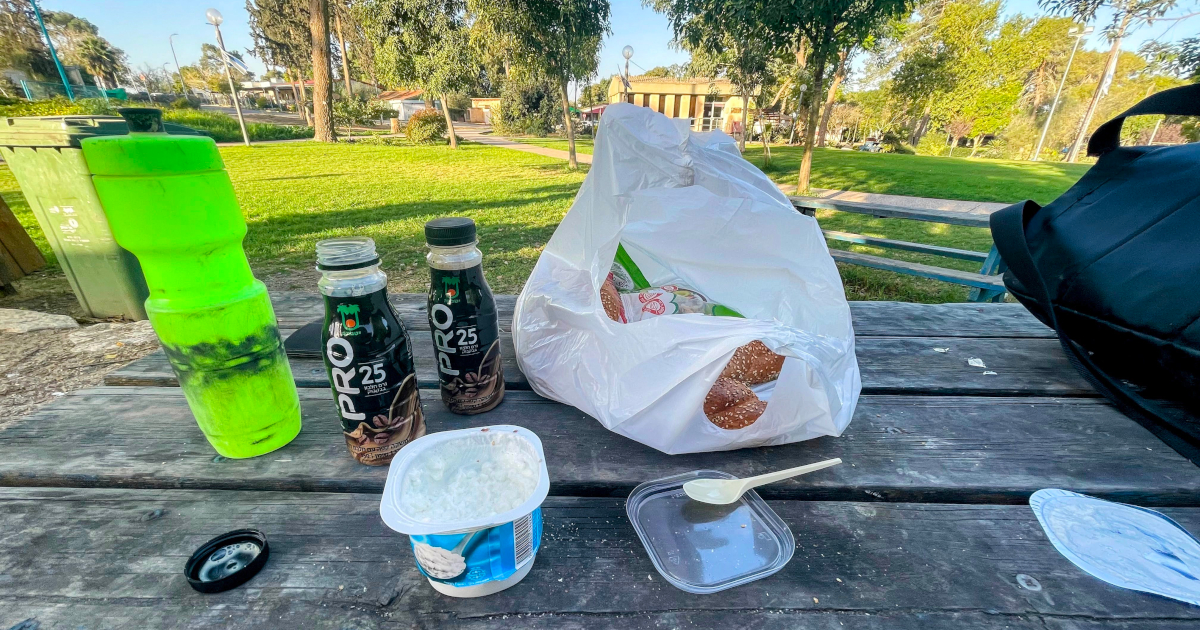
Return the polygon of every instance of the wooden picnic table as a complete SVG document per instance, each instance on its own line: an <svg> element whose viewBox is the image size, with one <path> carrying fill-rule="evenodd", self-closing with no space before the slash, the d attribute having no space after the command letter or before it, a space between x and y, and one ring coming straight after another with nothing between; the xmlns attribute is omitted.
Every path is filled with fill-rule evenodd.
<svg viewBox="0 0 1200 630"><path fill-rule="evenodd" d="M551 479L542 546L532 572L519 584L494 596L462 600L437 595L415 568L406 536L388 530L377 512L386 469L359 466L347 455L323 373L312 361L294 360L305 428L290 445L258 458L234 461L216 455L199 431L160 354L113 372L104 387L75 392L0 431L0 628L91 628L695 628L1178 629L1200 625L1200 608L1109 586L1081 572L1052 548L1025 502L1039 488L1056 487L1161 508L1185 527L1200 532L1200 470L1095 395L1068 366L1050 332L1016 304L926 305L852 302L864 394L844 435L776 447L670 457L612 433L577 410L539 397L529 390L505 345L509 393L500 408L479 417L446 413L434 389L421 391L430 431L503 423L526 426L542 437ZM718 469L742 476L829 458L841 457L846 464L760 489L797 539L794 558L779 574L713 596L680 591L658 576L625 516L624 497L638 483L694 469ZM268 535L272 554L264 570L241 588L212 596L195 593L181 571L191 550L218 533L244 527L259 528ZM433 383L423 296L400 295L394 301L411 329L424 384ZM282 328L292 331L321 315L319 296L282 292L274 297ZM968 358L982 358L987 370L967 365ZM510 295L499 304L511 314Z"/></svg>

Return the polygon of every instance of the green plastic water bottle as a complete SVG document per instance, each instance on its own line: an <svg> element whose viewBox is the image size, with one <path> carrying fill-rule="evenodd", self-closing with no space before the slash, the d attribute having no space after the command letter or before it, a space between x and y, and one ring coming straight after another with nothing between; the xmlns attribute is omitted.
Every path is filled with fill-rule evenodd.
<svg viewBox="0 0 1200 630"><path fill-rule="evenodd" d="M208 137L168 135L163 131L159 109L122 109L130 134L91 138L80 144L116 241L139 259L150 292L145 311L163 346L201 430L220 455L233 458L255 457L286 445L299 433L301 425L298 395L265 285L253 276L241 244L247 229L215 142Z"/></svg>

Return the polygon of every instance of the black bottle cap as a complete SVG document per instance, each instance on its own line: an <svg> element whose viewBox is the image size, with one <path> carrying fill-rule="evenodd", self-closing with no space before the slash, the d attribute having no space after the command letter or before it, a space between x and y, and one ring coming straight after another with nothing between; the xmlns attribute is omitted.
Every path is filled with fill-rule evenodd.
<svg viewBox="0 0 1200 630"><path fill-rule="evenodd" d="M258 530L247 529L228 532L210 540L195 551L185 565L185 575L194 590L205 593L214 593L229 590L241 585L258 573L265 564L270 554L266 536Z"/></svg>
<svg viewBox="0 0 1200 630"><path fill-rule="evenodd" d="M432 246L457 246L470 244L476 241L476 225L472 219L464 217L444 217L429 221L425 225L425 234L427 243Z"/></svg>
<svg viewBox="0 0 1200 630"><path fill-rule="evenodd" d="M118 108L118 112L126 122L130 132L156 132L161 133L165 132L162 120L162 111L156 108Z"/></svg>

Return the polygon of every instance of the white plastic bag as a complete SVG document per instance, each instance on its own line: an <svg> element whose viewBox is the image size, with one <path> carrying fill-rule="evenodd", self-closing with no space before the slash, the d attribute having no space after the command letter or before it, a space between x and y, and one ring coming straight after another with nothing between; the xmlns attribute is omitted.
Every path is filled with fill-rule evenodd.
<svg viewBox="0 0 1200 630"><path fill-rule="evenodd" d="M815 220L797 212L775 184L739 155L734 140L721 132L691 133L685 120L669 118L642 107L619 103L608 107L601 120L591 169L573 204L542 253L516 304L512 331L519 365L538 394L576 407L599 420L607 428L669 454L725 450L786 443L841 433L850 421L861 387L850 314L839 274ZM686 314L651 318L622 325L607 318L598 295L620 243L653 286L675 284L693 289L744 315L747 319ZM760 419L743 429L728 430L717 427L703 414L703 400L737 347L757 339L786 358L779 380L754 389L768 404Z"/></svg>

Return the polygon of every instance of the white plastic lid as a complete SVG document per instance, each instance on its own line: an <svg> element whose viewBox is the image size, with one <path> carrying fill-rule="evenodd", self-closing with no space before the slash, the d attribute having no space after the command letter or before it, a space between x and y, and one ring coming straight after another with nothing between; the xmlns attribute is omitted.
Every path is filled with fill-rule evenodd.
<svg viewBox="0 0 1200 630"><path fill-rule="evenodd" d="M545 500L549 490L549 481L542 444L534 433L524 428L511 425L497 425L487 427L466 429L428 434L404 446L392 460L380 505L380 514L386 525L395 531L410 535L445 534L467 532L500 525L516 520L532 512ZM519 506L501 513L471 519L442 522L429 522L418 520L403 510L402 502L403 479L422 453L448 442L460 440L464 450L485 445L500 435L509 440L511 435L522 439L531 447L531 457L536 456L540 479L533 491Z"/></svg>

